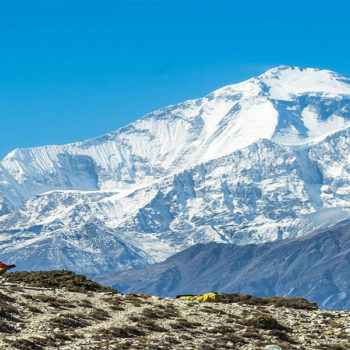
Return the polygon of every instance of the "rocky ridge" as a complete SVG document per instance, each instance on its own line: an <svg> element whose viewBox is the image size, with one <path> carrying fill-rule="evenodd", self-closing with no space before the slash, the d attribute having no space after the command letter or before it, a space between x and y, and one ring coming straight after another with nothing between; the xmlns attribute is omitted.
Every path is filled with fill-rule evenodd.
<svg viewBox="0 0 350 350"><path fill-rule="evenodd" d="M215 290L221 293L228 293L232 291L260 296L278 295L284 297L303 297L309 300L316 301L321 308L335 310L350 310L350 272L348 264L350 257L350 224L343 221L342 225L327 229L314 232L298 238L266 243L257 245L253 244L241 246L229 244L211 243L196 245L176 254L162 262L140 269L136 269L110 274L92 277L98 282L112 287L124 293L133 292L143 293L165 297L173 297L178 294L195 293L200 293L204 290Z"/></svg>
<svg viewBox="0 0 350 350"><path fill-rule="evenodd" d="M350 347L350 311L326 311L318 309L316 305L303 299L293 298L256 298L248 295L234 294L226 294L221 302L207 303L158 297L141 294L130 294L124 295L112 290L92 290L68 291L63 287L47 289L36 286L16 284L6 282L0 288L0 349L20 349L24 350L55 349L182 349L249 349L274 350L305 349L344 350Z"/></svg>

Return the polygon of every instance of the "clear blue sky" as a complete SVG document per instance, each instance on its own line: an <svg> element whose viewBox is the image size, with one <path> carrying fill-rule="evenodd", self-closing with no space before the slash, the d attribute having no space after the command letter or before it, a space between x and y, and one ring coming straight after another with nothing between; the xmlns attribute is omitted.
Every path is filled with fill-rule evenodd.
<svg viewBox="0 0 350 350"><path fill-rule="evenodd" d="M322 1L272 1L216 2L205 1L157 2L65 1L60 2L48 1L0 2L0 159L14 148L79 141L109 132L137 119L146 113L166 105L202 96L219 87L241 81L280 64L326 68L350 77L350 2Z"/></svg>

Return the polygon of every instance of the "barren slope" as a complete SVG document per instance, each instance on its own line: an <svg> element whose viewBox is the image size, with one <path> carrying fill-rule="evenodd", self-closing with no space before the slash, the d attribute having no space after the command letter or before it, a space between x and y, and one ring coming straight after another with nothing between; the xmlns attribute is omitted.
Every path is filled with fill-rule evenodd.
<svg viewBox="0 0 350 350"><path fill-rule="evenodd" d="M222 302L210 303L200 303L193 301L166 299L139 294L123 295L101 291L69 292L65 289L41 290L26 286L1 286L0 348L5 349L83 349L202 349L271 349L271 345L280 346L282 350L295 349L348 349L350 342L350 312L328 312L317 309L315 305L300 299L269 298L265 299L249 297L236 294L226 296Z"/></svg>

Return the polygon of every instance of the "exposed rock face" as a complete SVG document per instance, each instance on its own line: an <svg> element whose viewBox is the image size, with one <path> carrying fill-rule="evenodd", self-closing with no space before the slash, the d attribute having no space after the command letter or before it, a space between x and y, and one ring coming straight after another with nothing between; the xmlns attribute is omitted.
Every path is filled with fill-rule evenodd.
<svg viewBox="0 0 350 350"><path fill-rule="evenodd" d="M96 279L123 292L128 292L132 291L163 296L173 296L177 294L194 293L201 293L214 290L229 293L234 291L262 296L269 296L273 295L302 297L316 301L322 308L333 309L350 309L350 271L349 267L350 251L350 225L346 224L335 228L317 232L295 239L257 245L238 246L234 245L213 243L196 245L167 259L163 262L138 270L125 271L115 275L102 276Z"/></svg>
<svg viewBox="0 0 350 350"><path fill-rule="evenodd" d="M349 80L331 71L282 66L271 70L262 75L239 84L224 87L204 97L164 108L149 114L134 123L104 136L79 143L14 150L0 162L0 248L4 259L13 259L20 269L66 268L88 273L102 273L129 268L138 268L163 259L194 244L211 242L244 244L258 243L299 236L319 228L330 226L350 216L350 134L350 85Z"/></svg>
<svg viewBox="0 0 350 350"><path fill-rule="evenodd" d="M324 311L303 300L276 298L261 299L238 295L232 295L217 303L200 303L193 301L166 299L140 294L121 295L117 293L97 292L69 292L63 289L49 290L41 290L37 287L20 286L12 287L5 284L1 286L0 349L131 349L192 349L196 350L209 349L260 349L271 350L284 349L334 349L343 350L348 349L350 342L350 312Z"/></svg>

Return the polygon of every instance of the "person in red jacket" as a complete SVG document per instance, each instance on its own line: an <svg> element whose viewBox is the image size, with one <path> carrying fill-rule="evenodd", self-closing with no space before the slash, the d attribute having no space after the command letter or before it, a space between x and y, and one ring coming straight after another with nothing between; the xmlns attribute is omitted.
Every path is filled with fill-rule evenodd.
<svg viewBox="0 0 350 350"><path fill-rule="evenodd" d="M17 266L15 265L7 265L1 262L0 263L0 277L4 275L8 270L13 268Z"/></svg>

